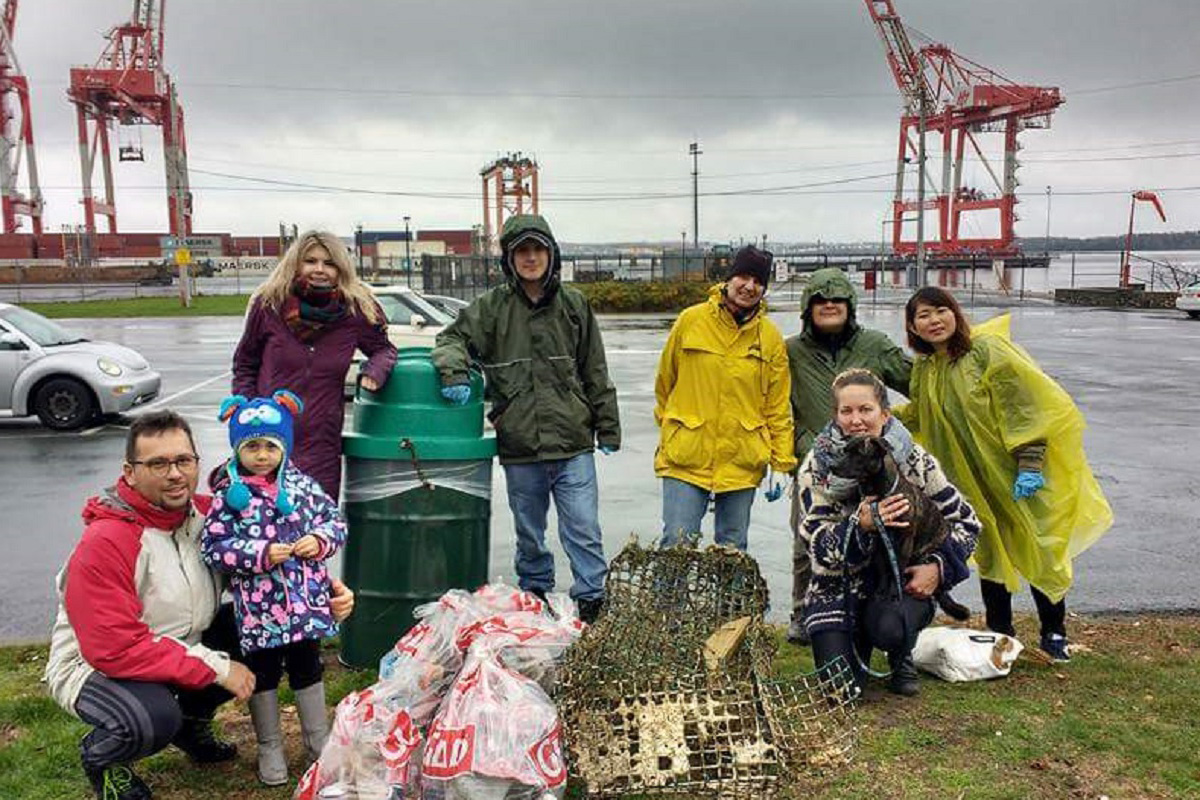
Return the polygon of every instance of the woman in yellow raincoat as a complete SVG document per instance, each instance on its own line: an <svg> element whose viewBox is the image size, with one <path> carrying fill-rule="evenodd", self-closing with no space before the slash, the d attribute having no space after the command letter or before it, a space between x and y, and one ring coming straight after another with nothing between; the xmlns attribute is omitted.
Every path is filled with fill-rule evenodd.
<svg viewBox="0 0 1200 800"><path fill-rule="evenodd" d="M1041 649L1057 661L1069 661L1065 623L1065 596L1073 581L1072 560L1110 527L1113 514L1087 463L1082 444L1085 421L1066 391L1044 373L1024 350L1010 341L1007 314L971 329L957 301L946 291L928 286L915 293L905 306L909 346L918 354L909 384L911 403L896 412L920 444L933 454L975 509L984 527L973 555L979 569L988 628L1013 635L1011 600L1023 577L1030 583L1041 625Z"/></svg>
<svg viewBox="0 0 1200 800"><path fill-rule="evenodd" d="M660 359L655 382L655 421L662 427L654 465L663 487L663 546L673 545L685 536L698 533L712 496L714 508L714 540L746 551L751 507L756 489L770 466L780 475L796 469L787 350L779 330L767 317L763 296L771 277L772 254L748 245L737 252L725 282L711 288L708 300L685 309L675 321ZM775 502L782 494L782 485L769 479L765 499Z"/></svg>

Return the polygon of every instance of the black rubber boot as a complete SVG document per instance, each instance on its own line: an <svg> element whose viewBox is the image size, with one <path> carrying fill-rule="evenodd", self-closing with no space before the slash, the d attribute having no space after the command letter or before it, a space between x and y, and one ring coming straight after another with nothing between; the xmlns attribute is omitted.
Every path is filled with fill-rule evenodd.
<svg viewBox="0 0 1200 800"><path fill-rule="evenodd" d="M898 657L889 654L889 662L892 672L889 680L888 689L892 693L910 697L919 694L919 678L910 652Z"/></svg>
<svg viewBox="0 0 1200 800"><path fill-rule="evenodd" d="M214 733L212 720L185 717L182 726L172 742L196 763L216 763L232 760L238 754L236 745L218 739Z"/></svg>

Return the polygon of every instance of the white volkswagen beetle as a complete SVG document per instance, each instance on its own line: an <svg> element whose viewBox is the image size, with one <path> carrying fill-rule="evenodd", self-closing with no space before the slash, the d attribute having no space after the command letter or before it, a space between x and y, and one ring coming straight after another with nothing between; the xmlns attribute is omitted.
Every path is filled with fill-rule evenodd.
<svg viewBox="0 0 1200 800"><path fill-rule="evenodd" d="M21 417L35 414L45 426L59 431L81 428L100 415L121 413L152 400L160 391L161 377L135 350L113 343L87 340L74 334L39 314L12 304L0 302L0 416Z"/></svg>

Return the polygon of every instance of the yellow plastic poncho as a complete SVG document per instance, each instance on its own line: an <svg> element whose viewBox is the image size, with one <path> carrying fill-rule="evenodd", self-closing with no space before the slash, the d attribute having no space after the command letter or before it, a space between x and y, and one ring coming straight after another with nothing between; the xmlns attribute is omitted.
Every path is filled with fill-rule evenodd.
<svg viewBox="0 0 1200 800"><path fill-rule="evenodd" d="M1027 352L1010 341L1008 314L972 327L972 349L953 364L943 353L918 358L913 368L909 394L913 402L895 410L920 444L938 459L949 477L974 507L984 527L973 554L982 578L1003 583L1011 593L1019 589L1020 575L1054 601L1061 600L1072 584L1072 559L1098 539L1112 524L1112 512L1087 462L1081 441L1086 422L1067 393L1039 368ZM1046 486L1027 499L1013 500L1012 488L1017 472L1016 450L1038 441L1046 444L1043 474Z"/></svg>

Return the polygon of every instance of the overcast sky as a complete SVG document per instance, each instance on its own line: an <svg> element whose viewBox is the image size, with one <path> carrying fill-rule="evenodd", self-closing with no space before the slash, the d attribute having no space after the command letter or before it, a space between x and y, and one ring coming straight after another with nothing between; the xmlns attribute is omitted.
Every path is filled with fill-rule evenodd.
<svg viewBox="0 0 1200 800"><path fill-rule="evenodd" d="M415 228L467 228L482 221L479 169L499 154L520 150L541 164L542 211L566 241L677 240L692 227L689 141L700 142L700 236L709 242L766 236L773 241L878 241L889 204L901 104L862 0L358 0L175 0L166 7L166 64L184 103L197 231L271 234L280 221L350 233L357 222L374 229L401 228L406 214ZM1168 224L1139 208L1138 231L1200 229L1200 47L1200 2L1193 0L894 0L905 24L1018 82L1060 87L1067 99L1049 129L1023 133L1019 236L1041 237L1047 228L1046 186L1052 186L1051 233L1082 236L1124 232L1131 189L1161 188ZM21 5L15 47L32 87L38 160L51 228L82 222L74 112L65 95L69 66L95 62L109 27L129 17L133 0L42 0ZM121 231L166 229L160 130L142 127L117 137L143 143L147 162L115 164ZM981 219L963 233L991 234L995 224ZM983 188L988 174L973 164L966 176ZM789 195L744 193L774 187L796 187ZM273 185L263 180L322 186L339 191Z"/></svg>

